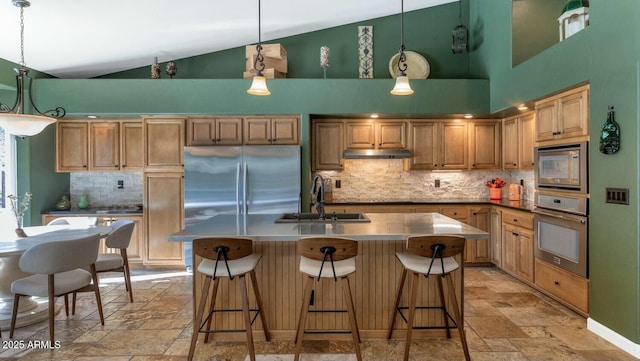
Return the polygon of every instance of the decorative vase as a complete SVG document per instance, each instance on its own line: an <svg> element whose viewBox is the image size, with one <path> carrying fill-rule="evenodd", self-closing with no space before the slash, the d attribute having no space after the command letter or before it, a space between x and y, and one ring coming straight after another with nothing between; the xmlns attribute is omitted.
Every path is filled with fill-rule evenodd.
<svg viewBox="0 0 640 361"><path fill-rule="evenodd" d="M88 199L86 194L82 194L84 195L81 195L79 200L78 203L78 208L82 209L86 209L89 205Z"/></svg>
<svg viewBox="0 0 640 361"><path fill-rule="evenodd" d="M498 200L502 199L502 188L489 188L490 192L490 199L493 200Z"/></svg>
<svg viewBox="0 0 640 361"><path fill-rule="evenodd" d="M62 196L62 198L56 203L55 208L58 210L69 210L71 206L69 199L68 200L67 196Z"/></svg>
<svg viewBox="0 0 640 361"><path fill-rule="evenodd" d="M16 226L15 232L18 237L27 237L27 236L22 227L23 227L23 218L24 217L20 216L16 218Z"/></svg>

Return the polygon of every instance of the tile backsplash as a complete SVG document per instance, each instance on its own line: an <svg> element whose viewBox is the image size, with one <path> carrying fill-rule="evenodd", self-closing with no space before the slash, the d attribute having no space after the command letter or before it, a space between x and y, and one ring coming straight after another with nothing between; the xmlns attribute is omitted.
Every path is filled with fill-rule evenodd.
<svg viewBox="0 0 640 361"><path fill-rule="evenodd" d="M89 201L90 207L110 207L119 206L130 207L136 204L143 202L143 177L142 172L79 172L70 174L70 200L73 207L77 207L78 201L81 195L86 194ZM118 189L118 180L123 182L123 188Z"/></svg>
<svg viewBox="0 0 640 361"><path fill-rule="evenodd" d="M344 159L344 171L328 171L318 172L326 179L331 177L333 186L336 180L341 180L341 188L333 188L333 202L379 202L402 201L426 201L444 198L487 199L490 195L485 183L489 180L499 177L509 183L519 183L523 179L523 198L530 201L533 197L534 189L534 175L532 171L475 170L471 171L407 171L403 169L403 160L395 160L376 159L368 160L348 160ZM507 197L506 189L503 193L503 198ZM439 179L440 187L434 186Z"/></svg>

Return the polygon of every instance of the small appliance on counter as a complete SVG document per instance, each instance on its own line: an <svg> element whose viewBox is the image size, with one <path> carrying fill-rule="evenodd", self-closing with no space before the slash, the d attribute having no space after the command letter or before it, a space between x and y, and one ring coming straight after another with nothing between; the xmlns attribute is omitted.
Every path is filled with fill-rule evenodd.
<svg viewBox="0 0 640 361"><path fill-rule="evenodd" d="M519 184L509 184L508 193L508 200L511 201L518 201L522 200L523 190L522 186Z"/></svg>

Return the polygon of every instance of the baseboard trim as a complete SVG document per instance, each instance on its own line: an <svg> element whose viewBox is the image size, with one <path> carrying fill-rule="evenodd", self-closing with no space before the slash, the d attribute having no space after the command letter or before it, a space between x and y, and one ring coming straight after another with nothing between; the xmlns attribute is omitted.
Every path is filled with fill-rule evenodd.
<svg viewBox="0 0 640 361"><path fill-rule="evenodd" d="M635 343L605 326L599 323L591 318L587 318L587 329L593 332L604 339L613 344L617 347L630 354L637 358L640 358L640 344Z"/></svg>

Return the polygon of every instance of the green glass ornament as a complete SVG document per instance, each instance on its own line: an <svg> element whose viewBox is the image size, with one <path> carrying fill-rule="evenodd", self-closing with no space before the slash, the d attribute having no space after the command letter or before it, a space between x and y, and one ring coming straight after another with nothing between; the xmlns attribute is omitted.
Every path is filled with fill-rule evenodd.
<svg viewBox="0 0 640 361"><path fill-rule="evenodd" d="M619 151L620 145L620 130L619 125L615 122L614 117L614 107L609 105L607 120L603 126L601 132L599 148L601 153L608 154L613 154Z"/></svg>

